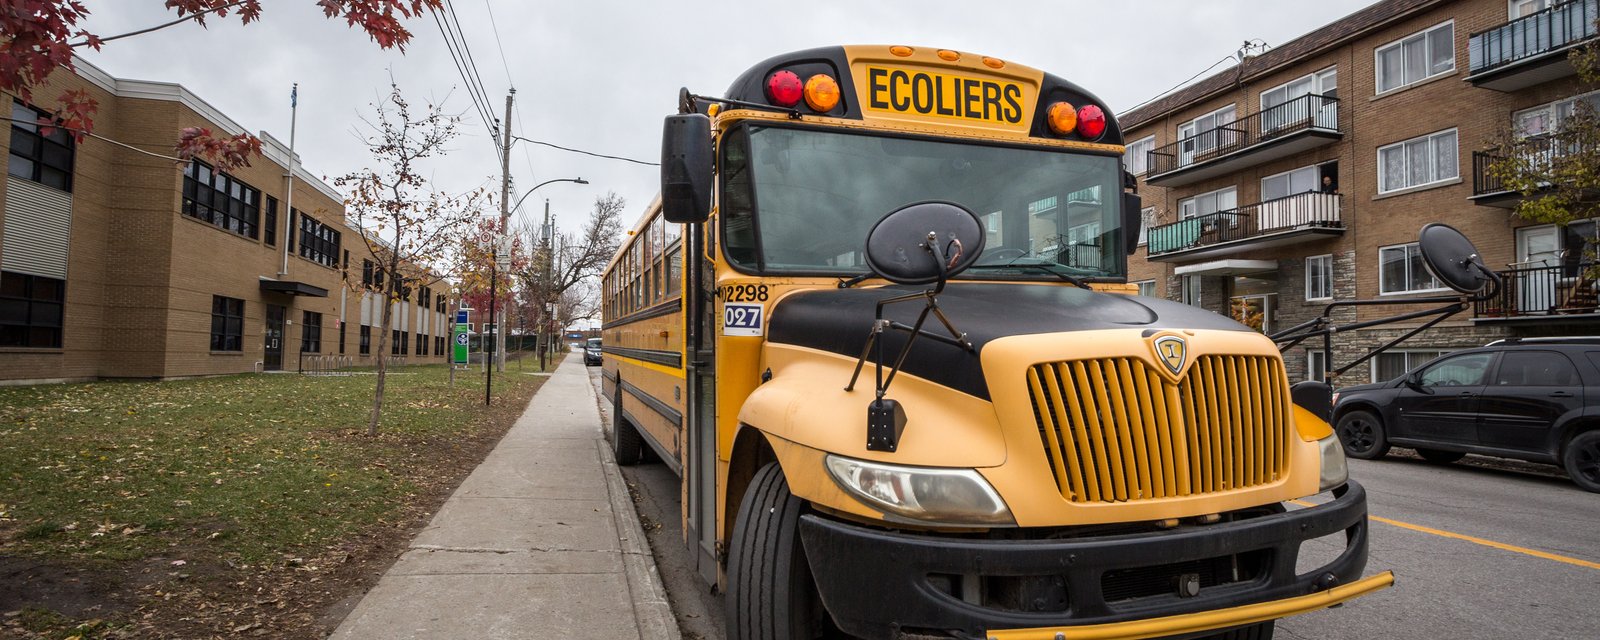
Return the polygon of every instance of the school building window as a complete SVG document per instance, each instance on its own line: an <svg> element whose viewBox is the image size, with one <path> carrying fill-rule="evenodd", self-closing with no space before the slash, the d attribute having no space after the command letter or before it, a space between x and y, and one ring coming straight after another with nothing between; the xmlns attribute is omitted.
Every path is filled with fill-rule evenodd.
<svg viewBox="0 0 1600 640"><path fill-rule="evenodd" d="M210 350L215 351L242 351L243 300L214 295L213 300L210 339Z"/></svg>
<svg viewBox="0 0 1600 640"><path fill-rule="evenodd" d="M196 159L185 166L183 194L183 213L236 234L253 239L257 238L260 215L260 191L224 173L217 172L210 166Z"/></svg>
<svg viewBox="0 0 1600 640"><path fill-rule="evenodd" d="M371 327L367 325L361 325L359 329L359 340L358 351L359 355L370 355L371 349Z"/></svg>
<svg viewBox="0 0 1600 640"><path fill-rule="evenodd" d="M417 355L422 356L428 355L428 343L426 335L418 333L416 339L417 351Z"/></svg>
<svg viewBox="0 0 1600 640"><path fill-rule="evenodd" d="M9 272L0 272L0 346L11 347L61 348L62 343L64 280Z"/></svg>
<svg viewBox="0 0 1600 640"><path fill-rule="evenodd" d="M338 339L338 354L343 355L346 353L346 333L347 333L345 324L342 321L339 326Z"/></svg>
<svg viewBox="0 0 1600 640"><path fill-rule="evenodd" d="M67 192L71 192L75 145L73 136L63 128L55 127L48 136L42 134L37 123L40 118L49 118L48 114L18 102L13 101L10 152L8 170L10 175L34 181Z"/></svg>
<svg viewBox="0 0 1600 640"><path fill-rule="evenodd" d="M322 314L309 311L303 311L301 352L317 353L321 351Z"/></svg>
<svg viewBox="0 0 1600 640"><path fill-rule="evenodd" d="M277 240L277 214L278 202L276 198L271 196L267 196L264 214L263 235L265 244L269 246L276 246Z"/></svg>
<svg viewBox="0 0 1600 640"><path fill-rule="evenodd" d="M337 266L339 257L341 234L330 226L303 214L298 214L300 235L299 252L300 256L317 263L332 268Z"/></svg>

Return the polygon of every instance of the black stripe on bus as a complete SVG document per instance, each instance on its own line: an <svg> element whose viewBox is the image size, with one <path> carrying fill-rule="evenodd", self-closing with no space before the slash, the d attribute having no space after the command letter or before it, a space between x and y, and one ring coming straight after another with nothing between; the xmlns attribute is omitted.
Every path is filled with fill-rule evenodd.
<svg viewBox="0 0 1600 640"><path fill-rule="evenodd" d="M602 346L603 352L615 355L669 366L682 369L681 355L679 352L658 350L625 348L621 347Z"/></svg>
<svg viewBox="0 0 1600 640"><path fill-rule="evenodd" d="M603 324L601 329L609 329L621 325L680 312L682 308L681 298L659 306L634 313Z"/></svg>
<svg viewBox="0 0 1600 640"><path fill-rule="evenodd" d="M626 381L621 382L623 389L654 411L674 424L682 428L682 414L660 400L634 385Z"/></svg>

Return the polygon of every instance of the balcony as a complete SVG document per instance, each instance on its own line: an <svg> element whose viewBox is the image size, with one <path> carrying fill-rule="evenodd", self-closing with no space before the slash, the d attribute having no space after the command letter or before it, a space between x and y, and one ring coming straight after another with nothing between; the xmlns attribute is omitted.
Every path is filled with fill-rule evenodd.
<svg viewBox="0 0 1600 640"><path fill-rule="evenodd" d="M1528 266L1499 271L1503 286L1494 298L1474 304L1474 323L1514 324L1587 323L1592 327L1595 321L1600 319L1600 303L1597 299L1597 285L1594 275L1596 265L1588 262L1551 266Z"/></svg>
<svg viewBox="0 0 1600 640"><path fill-rule="evenodd" d="M1230 123L1192 135L1149 152L1149 172L1146 178L1148 184L1167 187L1180 186L1295 154L1338 141L1343 136L1339 126L1338 99L1330 96L1307 94Z"/></svg>
<svg viewBox="0 0 1600 640"><path fill-rule="evenodd" d="M1241 207L1232 210L1202 215L1151 228L1148 234L1147 256L1149 260L1159 262L1187 262L1195 259L1238 253L1244 251L1313 241L1343 234L1340 194L1312 193L1298 194Z"/></svg>
<svg viewBox="0 0 1600 640"><path fill-rule="evenodd" d="M1513 91L1575 74L1567 58L1568 51L1597 36L1595 20L1600 17L1600 0L1572 0L1471 35L1469 42L1469 73L1466 80L1475 86L1505 92Z"/></svg>
<svg viewBox="0 0 1600 640"><path fill-rule="evenodd" d="M1519 164L1555 174L1564 173L1563 164L1578 159L1585 161L1594 155L1593 143L1582 135L1583 131L1568 132L1530 137L1519 141L1509 150L1499 148L1473 152L1473 195L1471 199L1475 204L1504 208L1514 208L1528 195L1508 188L1501 179L1490 172L1490 166L1514 153L1519 160Z"/></svg>

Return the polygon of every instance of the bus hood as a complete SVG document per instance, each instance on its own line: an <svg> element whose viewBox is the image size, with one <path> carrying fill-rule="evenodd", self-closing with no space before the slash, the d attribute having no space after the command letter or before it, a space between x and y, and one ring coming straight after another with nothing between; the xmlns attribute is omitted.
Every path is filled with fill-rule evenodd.
<svg viewBox="0 0 1600 640"><path fill-rule="evenodd" d="M990 398L979 357L986 344L1008 336L1116 329L1253 331L1248 327L1223 316L1196 307L1160 299L1095 292L1071 287L1033 284L950 283L938 297L939 307L957 330L965 333L976 349L972 353L933 340L919 339L906 359L902 371L983 399ZM771 312L767 341L833 352L853 358L859 357L873 324L879 300L927 289L913 286L890 286L874 288L802 290L782 298ZM914 301L884 307L884 317L910 326L924 306ZM885 354L898 354L909 334L894 330L884 335ZM923 329L936 333L947 333L935 317L929 317Z"/></svg>

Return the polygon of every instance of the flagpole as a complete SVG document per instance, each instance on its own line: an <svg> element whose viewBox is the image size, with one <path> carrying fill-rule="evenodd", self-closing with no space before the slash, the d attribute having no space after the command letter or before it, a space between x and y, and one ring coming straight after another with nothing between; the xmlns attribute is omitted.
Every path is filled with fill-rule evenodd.
<svg viewBox="0 0 1600 640"><path fill-rule="evenodd" d="M280 242L282 249L282 259L278 275L281 277L287 275L287 269L289 253L289 247L292 242L293 206L294 183L297 158L295 151L295 144L297 117L297 103L298 83L294 83L291 92L291 128L289 146L288 188L286 194L285 210L282 214L283 226L283 236Z"/></svg>

